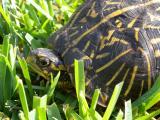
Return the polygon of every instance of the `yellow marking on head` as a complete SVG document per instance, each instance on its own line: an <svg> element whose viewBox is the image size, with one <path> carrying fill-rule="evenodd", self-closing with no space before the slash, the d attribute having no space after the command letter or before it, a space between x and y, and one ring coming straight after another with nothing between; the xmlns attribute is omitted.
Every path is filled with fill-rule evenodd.
<svg viewBox="0 0 160 120"><path fill-rule="evenodd" d="M139 33L140 29L138 28L133 29L135 30L135 38L138 43L139 40Z"/></svg>
<svg viewBox="0 0 160 120"><path fill-rule="evenodd" d="M123 69L125 65L125 64L124 62L121 66L115 73L112 77L106 84L108 86L113 82Z"/></svg>
<svg viewBox="0 0 160 120"><path fill-rule="evenodd" d="M91 42L90 41L89 39L85 45L84 49L81 51L85 52L86 52L86 51L88 48Z"/></svg>
<svg viewBox="0 0 160 120"><path fill-rule="evenodd" d="M150 42L152 42L150 43L154 45L160 43L160 38L154 38L153 39L152 38Z"/></svg>
<svg viewBox="0 0 160 120"><path fill-rule="evenodd" d="M60 69L53 64L50 65L52 66L50 66L52 70L56 70L59 71Z"/></svg>
<svg viewBox="0 0 160 120"><path fill-rule="evenodd" d="M136 22L138 17L134 18L127 26L127 28L132 28L135 23Z"/></svg>
<svg viewBox="0 0 160 120"><path fill-rule="evenodd" d="M69 37L72 37L78 33L78 31L75 31L75 32L69 35Z"/></svg>
<svg viewBox="0 0 160 120"><path fill-rule="evenodd" d="M116 23L118 28L122 27L123 23L119 20L117 18Z"/></svg>
<svg viewBox="0 0 160 120"><path fill-rule="evenodd" d="M139 98L142 94L143 89L144 85L144 80L142 80L141 85L140 93L139 94Z"/></svg>
<svg viewBox="0 0 160 120"><path fill-rule="evenodd" d="M71 46L74 46L80 42L82 38L83 38L90 33L99 27L99 26L113 18L122 14L128 11L138 8L142 7L146 7L155 3L159 3L160 1L160 0L151 0L153 1L149 1L145 3L134 5L130 5L132 6L125 7L121 9L119 9L106 16L99 22L90 28L80 36L76 39L74 41ZM63 55L71 48L67 48L62 54ZM78 18L79 13L78 15L76 15ZM82 11L82 10L83 9L79 10ZM74 18L73 22L75 20ZM70 25L71 27L71 24Z"/></svg>
<svg viewBox="0 0 160 120"><path fill-rule="evenodd" d="M43 72L46 76L48 73L48 71L47 70L43 70Z"/></svg>
<svg viewBox="0 0 160 120"><path fill-rule="evenodd" d="M81 19L80 22L81 23L86 23L87 21L86 17L85 17Z"/></svg>
<svg viewBox="0 0 160 120"><path fill-rule="evenodd" d="M107 57L110 53L102 53L104 54L100 54L96 56L96 59L102 59Z"/></svg>
<svg viewBox="0 0 160 120"><path fill-rule="evenodd" d="M145 57L146 58L147 66L148 80L148 89L152 88L151 87L151 66L150 61L148 55L142 48L138 47L138 48L142 53Z"/></svg>
<svg viewBox="0 0 160 120"><path fill-rule="evenodd" d="M125 51L120 54L114 58L106 64L101 67L95 71L97 72L95 73L98 73L102 71L111 65L119 59L125 55L132 51L132 49L129 49Z"/></svg>
<svg viewBox="0 0 160 120"><path fill-rule="evenodd" d="M90 14L90 15L92 18L96 18L98 16L98 12L97 14L96 11L93 9Z"/></svg>
<svg viewBox="0 0 160 120"><path fill-rule="evenodd" d="M59 70L66 70L66 69L64 65L58 65Z"/></svg>
<svg viewBox="0 0 160 120"><path fill-rule="evenodd" d="M127 96L129 93L133 85L135 78L138 68L137 64L135 67L134 65L133 71L129 85L127 89L124 94L124 96Z"/></svg>
<svg viewBox="0 0 160 120"><path fill-rule="evenodd" d="M160 50L155 50L154 55L156 57L160 57Z"/></svg>

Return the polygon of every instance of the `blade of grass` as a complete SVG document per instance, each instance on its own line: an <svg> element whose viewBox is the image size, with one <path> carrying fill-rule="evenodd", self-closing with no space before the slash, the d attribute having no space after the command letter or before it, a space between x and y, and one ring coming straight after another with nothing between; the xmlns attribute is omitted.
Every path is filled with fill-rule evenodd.
<svg viewBox="0 0 160 120"><path fill-rule="evenodd" d="M6 82L6 73L7 67L5 59L8 59L9 49L9 40L10 36L5 36L3 41L2 50L2 55L4 56L0 56L0 68L4 68L2 69L0 69L0 81L1 79L0 83L1 81L0 86L0 95L1 93L0 102L0 110L2 110L4 106L4 104L7 98L7 95L5 94L7 94L5 90L6 88L6 84L5 86Z"/></svg>
<svg viewBox="0 0 160 120"><path fill-rule="evenodd" d="M32 11L33 12L29 12L30 17L33 19L35 25L36 24L38 26L42 25L41 24L39 19L40 19L37 15L37 14L34 8L32 7L34 6L31 6L26 3L27 4L26 7L28 10L28 11Z"/></svg>
<svg viewBox="0 0 160 120"><path fill-rule="evenodd" d="M38 114L37 117L38 115L38 120L47 120L46 113L46 109L42 107L38 107L37 110Z"/></svg>
<svg viewBox="0 0 160 120"><path fill-rule="evenodd" d="M47 103L47 95L45 95L42 97L34 96L33 99L33 109L36 109L38 107L42 107L46 109L47 105L46 107Z"/></svg>
<svg viewBox="0 0 160 120"><path fill-rule="evenodd" d="M34 108L31 112L30 110L29 116L29 120L38 120L37 115L37 113L35 109Z"/></svg>
<svg viewBox="0 0 160 120"><path fill-rule="evenodd" d="M33 109L36 109L36 118L38 118L38 120L46 120L46 116L47 102L47 95L45 95L42 97L34 96L33 99Z"/></svg>
<svg viewBox="0 0 160 120"><path fill-rule="evenodd" d="M33 28L34 22L30 17L28 14L24 14L23 17L24 22L26 30L31 30Z"/></svg>
<svg viewBox="0 0 160 120"><path fill-rule="evenodd" d="M84 64L82 60L76 60L74 61L75 69L75 81L76 91L77 97L79 104L79 110L80 116L81 116L85 117L87 113L87 112L89 109L87 102L85 98L85 81L84 68Z"/></svg>
<svg viewBox="0 0 160 120"><path fill-rule="evenodd" d="M125 102L125 120L132 120L132 113L131 100L129 100Z"/></svg>
<svg viewBox="0 0 160 120"><path fill-rule="evenodd" d="M116 118L116 120L123 120L123 113L121 109L120 109Z"/></svg>
<svg viewBox="0 0 160 120"><path fill-rule="evenodd" d="M79 100L80 97L81 92L84 96L85 94L85 80L84 69L84 65L83 61L74 60L76 61L74 61L75 69L75 81L76 91L77 97Z"/></svg>
<svg viewBox="0 0 160 120"><path fill-rule="evenodd" d="M100 90L99 89L95 89L95 91L93 95L91 105L91 109L95 110L98 100L100 92Z"/></svg>
<svg viewBox="0 0 160 120"><path fill-rule="evenodd" d="M30 96L31 100L32 100L33 94L33 90L30 77L28 67L26 62L24 58L21 59L18 55L17 59L18 57L18 61L21 67L23 75L24 75L25 81L28 87L28 89Z"/></svg>
<svg viewBox="0 0 160 120"><path fill-rule="evenodd" d="M132 105L133 111L136 111L138 107L139 108L141 106L143 105L141 104L145 104L145 110L147 110L160 101L160 86L159 88L160 84L160 76L159 76L151 89L135 101L134 101Z"/></svg>
<svg viewBox="0 0 160 120"><path fill-rule="evenodd" d="M54 120L52 119L53 117L58 120L62 120L59 110L56 104L57 103L53 103L53 104L48 106L47 108L47 112L48 120Z"/></svg>
<svg viewBox="0 0 160 120"><path fill-rule="evenodd" d="M67 120L72 120L70 119L77 120L85 120L80 116L73 110L71 110L73 109L68 106L70 105L65 105L64 108L64 112Z"/></svg>
<svg viewBox="0 0 160 120"><path fill-rule="evenodd" d="M37 10L38 11L40 12L49 19L52 20L53 19L52 16L49 15L45 10L40 7L42 6L40 6L35 2L32 0L27 0L27 2L34 6Z"/></svg>
<svg viewBox="0 0 160 120"><path fill-rule="evenodd" d="M100 114L96 111L90 108L88 112L89 112L90 118L90 119L97 120L102 120L102 118Z"/></svg>
<svg viewBox="0 0 160 120"><path fill-rule="evenodd" d="M160 109L157 110L153 112L148 115L143 116L136 119L134 120L152 120L150 119L160 114ZM158 118L157 120L159 120Z"/></svg>
<svg viewBox="0 0 160 120"><path fill-rule="evenodd" d="M51 84L48 91L47 92L47 100L49 103L52 97L57 84L60 76L60 72L58 72L58 73L54 79L53 80L53 75L51 73Z"/></svg>
<svg viewBox="0 0 160 120"><path fill-rule="evenodd" d="M51 0L47 0L48 7L49 13L51 16L54 16L54 13L52 8L53 8L52 4L53 6L53 2Z"/></svg>
<svg viewBox="0 0 160 120"><path fill-rule="evenodd" d="M0 5L0 12L5 20L10 27L11 23L9 16L7 15L2 7L1 3Z"/></svg>
<svg viewBox="0 0 160 120"><path fill-rule="evenodd" d="M107 108L104 115L102 120L109 120L110 117L113 110L115 106L121 91L123 84L123 82L120 83L115 86L117 87L115 87L112 95Z"/></svg>
<svg viewBox="0 0 160 120"><path fill-rule="evenodd" d="M24 88L23 84L21 79L17 76L17 80L19 83L19 84L18 90L20 99L22 106L22 110L23 108L24 114L26 119L29 120L29 112L27 100Z"/></svg>

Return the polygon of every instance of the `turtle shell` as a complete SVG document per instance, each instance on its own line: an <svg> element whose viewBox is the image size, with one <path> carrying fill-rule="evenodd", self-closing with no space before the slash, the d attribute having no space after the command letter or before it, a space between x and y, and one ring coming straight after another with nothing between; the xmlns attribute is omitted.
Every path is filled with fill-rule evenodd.
<svg viewBox="0 0 160 120"><path fill-rule="evenodd" d="M111 95L116 84L124 80L124 86L120 96L126 99L130 98L133 100L142 95L146 91L150 89L156 78L159 74L160 64L160 1L158 0L87 0L84 4L79 7L71 18L67 25L52 35L49 39L49 44L53 43L52 44L53 49L60 55L64 63L67 68L69 73L73 74L73 63L74 59L83 59L85 63L86 83L86 89L87 95L91 96L95 88L101 88L102 93L101 96L101 101L104 105L109 96Z"/></svg>

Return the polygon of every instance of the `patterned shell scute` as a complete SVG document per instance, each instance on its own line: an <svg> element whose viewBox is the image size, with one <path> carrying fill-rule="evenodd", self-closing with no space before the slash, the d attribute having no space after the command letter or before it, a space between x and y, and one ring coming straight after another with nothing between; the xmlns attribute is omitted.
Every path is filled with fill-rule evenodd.
<svg viewBox="0 0 160 120"><path fill-rule="evenodd" d="M88 95L94 91L94 88L101 88L102 92L109 96L110 96L115 85L121 81L124 81L124 87L122 91L124 97L136 98L149 89L155 80L160 71L160 0L86 0L83 5L79 7L67 25L61 30L54 34L54 36L59 36L54 39L50 39L53 44L54 49L58 51L64 61L65 65L71 66L75 58L78 59L90 60L90 68L85 67L86 77L86 84L88 88Z"/></svg>

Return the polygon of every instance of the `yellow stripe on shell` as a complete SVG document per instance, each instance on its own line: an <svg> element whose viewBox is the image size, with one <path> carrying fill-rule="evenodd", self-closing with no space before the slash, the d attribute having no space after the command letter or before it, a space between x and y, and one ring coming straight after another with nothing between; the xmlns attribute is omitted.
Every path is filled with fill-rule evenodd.
<svg viewBox="0 0 160 120"><path fill-rule="evenodd" d="M139 98L142 94L143 89L144 87L144 80L142 80L141 85L141 91L140 89Z"/></svg>
<svg viewBox="0 0 160 120"><path fill-rule="evenodd" d="M115 31L116 30L109 30L108 33L108 35L104 37L105 36L101 36L100 41L100 50L102 50L105 46L105 42L106 40L110 40L110 39Z"/></svg>
<svg viewBox="0 0 160 120"><path fill-rule="evenodd" d="M93 50L91 50L91 53L89 57L92 59L92 57L93 59L95 55L95 51Z"/></svg>
<svg viewBox="0 0 160 120"><path fill-rule="evenodd" d="M108 86L113 82L123 69L125 67L125 63L124 62L121 66L115 73L112 77L106 84L106 86Z"/></svg>
<svg viewBox="0 0 160 120"><path fill-rule="evenodd" d="M132 10L140 7L144 7L144 6L146 7L155 3L159 3L160 1L158 0L151 0L153 1L149 1L145 3L136 5L132 5L121 9L119 9L106 16L99 22L97 24L90 28L80 36L76 39L75 39L71 45L71 46L70 45L62 54L62 58L70 48L69 47L73 47L74 46L78 44L81 40L83 38L90 33L99 27L99 26L113 18L122 14L130 10ZM78 16L77 14L76 16Z"/></svg>
<svg viewBox="0 0 160 120"><path fill-rule="evenodd" d="M124 80L126 79L130 69L128 68L122 80L122 81L126 81Z"/></svg>
<svg viewBox="0 0 160 120"><path fill-rule="evenodd" d="M118 19L117 18L116 23L118 25L115 25L119 28L122 27L123 23Z"/></svg>
<svg viewBox="0 0 160 120"><path fill-rule="evenodd" d="M156 58L160 57L160 50L155 50L154 55Z"/></svg>
<svg viewBox="0 0 160 120"><path fill-rule="evenodd" d="M86 15L87 16L89 16L92 10L94 9L96 2L95 1L93 2L91 7Z"/></svg>
<svg viewBox="0 0 160 120"><path fill-rule="evenodd" d="M110 66L119 59L125 55L132 51L132 49L129 49L125 51L120 54L114 58L106 64L96 70L96 73L98 73L106 69L106 68Z"/></svg>
<svg viewBox="0 0 160 120"><path fill-rule="evenodd" d="M90 15L92 18L96 18L98 15L98 13L93 9L90 14Z"/></svg>
<svg viewBox="0 0 160 120"><path fill-rule="evenodd" d="M135 67L134 65L133 71L129 85L127 89L124 94L124 96L127 96L129 93L133 85L135 78L138 68L137 64Z"/></svg>
<svg viewBox="0 0 160 120"><path fill-rule="evenodd" d="M127 26L127 28L132 28L136 21L137 21L138 17L137 17L133 19L132 20Z"/></svg>
<svg viewBox="0 0 160 120"><path fill-rule="evenodd" d="M138 28L134 28L135 32L135 39L138 43L139 39L139 33L140 29Z"/></svg>
<svg viewBox="0 0 160 120"><path fill-rule="evenodd" d="M112 37L111 42L106 44L105 46L110 46L114 44L116 43L114 42L118 42L124 45L126 45L130 44L126 41L115 37Z"/></svg>
<svg viewBox="0 0 160 120"><path fill-rule="evenodd" d="M86 52L86 51L90 44L91 43L89 39L85 45L84 49L81 51L85 52Z"/></svg>
<svg viewBox="0 0 160 120"><path fill-rule="evenodd" d="M72 37L78 33L78 31L75 31L75 32L69 35L69 37Z"/></svg>
<svg viewBox="0 0 160 120"><path fill-rule="evenodd" d="M122 3L123 2L118 2L106 1L105 3L108 5L118 5Z"/></svg>
<svg viewBox="0 0 160 120"><path fill-rule="evenodd" d="M74 19L73 18L70 24L69 23L69 28L71 28L75 22L76 20L79 16L85 7L84 6L81 10L80 8L78 12L77 10L76 16L75 14Z"/></svg>
<svg viewBox="0 0 160 120"><path fill-rule="evenodd" d="M146 29L160 29L160 26L147 25L143 25L143 28Z"/></svg>
<svg viewBox="0 0 160 120"><path fill-rule="evenodd" d="M86 23L87 21L86 17L85 17L81 19L80 22L81 23Z"/></svg>
<svg viewBox="0 0 160 120"><path fill-rule="evenodd" d="M104 54L100 54L96 56L96 59L102 59L107 57L110 53L102 53Z"/></svg>
<svg viewBox="0 0 160 120"><path fill-rule="evenodd" d="M151 41L151 44L155 45L160 43L160 38L154 38L152 39L151 39L150 43Z"/></svg>
<svg viewBox="0 0 160 120"><path fill-rule="evenodd" d="M152 14L149 12L147 12L148 16L149 16L151 21L157 21L155 20L159 21L160 18L157 14L156 16Z"/></svg>
<svg viewBox="0 0 160 120"><path fill-rule="evenodd" d="M142 48L138 47L138 48L142 53L145 57L146 59L147 64L147 68L148 80L148 89L152 88L151 87L151 66L149 58L147 54Z"/></svg>

